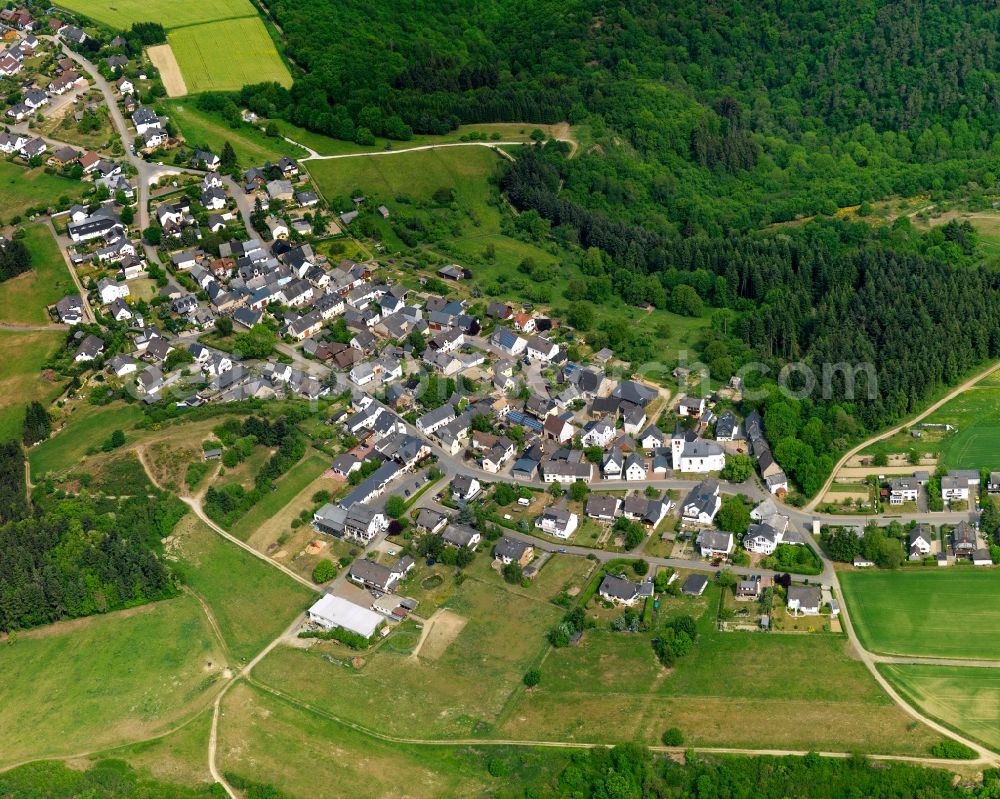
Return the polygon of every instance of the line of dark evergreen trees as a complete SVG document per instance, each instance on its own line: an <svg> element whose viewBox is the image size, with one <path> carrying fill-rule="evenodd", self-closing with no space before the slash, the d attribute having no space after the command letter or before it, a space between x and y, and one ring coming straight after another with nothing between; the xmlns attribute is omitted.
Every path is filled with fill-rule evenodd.
<svg viewBox="0 0 1000 799"><path fill-rule="evenodd" d="M52 423L48 411L39 401L32 401L27 405L23 426L23 442L27 447L45 440L51 435Z"/></svg>
<svg viewBox="0 0 1000 799"><path fill-rule="evenodd" d="M30 252L22 240L16 238L6 242L0 249L0 281L4 281L28 271L31 267L31 257Z"/></svg>
<svg viewBox="0 0 1000 799"><path fill-rule="evenodd" d="M27 511L25 460L20 446L14 441L0 443L0 525L22 518Z"/></svg>

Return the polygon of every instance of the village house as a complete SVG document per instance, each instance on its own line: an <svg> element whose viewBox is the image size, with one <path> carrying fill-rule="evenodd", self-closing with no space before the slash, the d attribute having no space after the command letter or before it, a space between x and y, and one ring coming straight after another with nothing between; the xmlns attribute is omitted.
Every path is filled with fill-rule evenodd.
<svg viewBox="0 0 1000 799"><path fill-rule="evenodd" d="M75 362L87 362L95 360L104 350L105 344L103 340L89 333L83 340L74 358Z"/></svg>
<svg viewBox="0 0 1000 799"><path fill-rule="evenodd" d="M448 523L448 516L428 508L421 508L414 522L416 527L432 534L435 534L442 530Z"/></svg>
<svg viewBox="0 0 1000 799"><path fill-rule="evenodd" d="M578 481L589 482L592 478L593 472L591 463L585 461L575 462L564 460L549 460L541 465L544 482L549 483L556 482L566 484Z"/></svg>
<svg viewBox="0 0 1000 799"><path fill-rule="evenodd" d="M619 514L619 510L621 502L618 498L609 495L593 493L588 496L585 505L585 512L588 517L594 519L601 521L613 521Z"/></svg>
<svg viewBox="0 0 1000 799"><path fill-rule="evenodd" d="M735 415L730 411L726 411L717 418L715 429L715 441L728 442L737 440L740 436L740 428Z"/></svg>
<svg viewBox="0 0 1000 799"><path fill-rule="evenodd" d="M458 502L463 502L468 501L476 497L481 491L481 484L476 478L466 475L456 475L451 482L451 496L453 501Z"/></svg>
<svg viewBox="0 0 1000 799"><path fill-rule="evenodd" d="M917 524L910 532L908 542L908 551L910 560L921 560L932 552L933 533L929 525L923 524Z"/></svg>
<svg viewBox="0 0 1000 799"><path fill-rule="evenodd" d="M626 481L636 482L645 481L647 476L647 469L645 460L639 455L635 453L632 453L627 456L624 466L623 474Z"/></svg>
<svg viewBox="0 0 1000 799"><path fill-rule="evenodd" d="M721 499L719 495L719 482L713 478L704 481L693 489L685 500L682 509L682 515L685 520L704 525L708 525L712 523L721 506Z"/></svg>
<svg viewBox="0 0 1000 799"><path fill-rule="evenodd" d="M715 530L705 530L698 534L697 543L699 547L702 557L708 558L712 558L720 556L727 556L732 553L734 546L734 539L732 533Z"/></svg>
<svg viewBox="0 0 1000 799"><path fill-rule="evenodd" d="M105 278L98 282L97 287L98 294L102 305L108 305L117 299L122 299L130 294L129 286L125 283L121 283Z"/></svg>
<svg viewBox="0 0 1000 799"><path fill-rule="evenodd" d="M653 584L647 580L640 583L635 583L622 577L606 574L603 578L598 591L600 597L606 601L626 606L633 606L638 600L653 596Z"/></svg>
<svg viewBox="0 0 1000 799"><path fill-rule="evenodd" d="M787 608L795 615L819 615L821 604L821 589L817 586L800 586L792 585L787 588Z"/></svg>
<svg viewBox="0 0 1000 799"><path fill-rule="evenodd" d="M533 336L527 341L526 353L527 357L531 360L547 363L555 359L559 351L559 346L539 336Z"/></svg>
<svg viewBox="0 0 1000 799"><path fill-rule="evenodd" d="M505 536L497 541L494 547L494 557L505 565L516 563L523 568L531 561L534 551L533 546L525 542Z"/></svg>
<svg viewBox="0 0 1000 799"><path fill-rule="evenodd" d="M348 574L350 580L366 588L383 593L391 592L396 585L412 570L415 565L413 559L408 556L404 556L390 567L365 558L355 560L351 565Z"/></svg>
<svg viewBox="0 0 1000 799"><path fill-rule="evenodd" d="M619 449L615 448L603 454L601 468L603 480L618 480L622 479L626 455Z"/></svg>
<svg viewBox="0 0 1000 799"><path fill-rule="evenodd" d="M901 505L905 502L916 502L918 498L920 490L920 484L916 478L912 477L896 477L889 480L889 501L890 505Z"/></svg>
<svg viewBox="0 0 1000 799"><path fill-rule="evenodd" d="M970 488L980 482L979 473L973 470L953 470L941 478L941 497L945 502L962 501L968 502L970 498Z"/></svg>
<svg viewBox="0 0 1000 799"><path fill-rule="evenodd" d="M762 581L759 575L755 575L747 579L742 579L737 582L735 586L735 600L745 602L758 600L762 592Z"/></svg>
<svg viewBox="0 0 1000 799"><path fill-rule="evenodd" d="M743 546L747 551L766 555L773 554L778 545L782 542L783 532L778 530L766 523L750 524L743 540Z"/></svg>
<svg viewBox="0 0 1000 799"><path fill-rule="evenodd" d="M567 421L555 416L550 415L546 419L543 426L546 438L550 439L561 444L571 440L574 436L575 428Z"/></svg>
<svg viewBox="0 0 1000 799"><path fill-rule="evenodd" d="M578 527L578 518L576 514L562 509L549 507L545 509L535 522L535 527L552 536L564 539L569 538Z"/></svg>
<svg viewBox="0 0 1000 799"><path fill-rule="evenodd" d="M581 438L581 443L586 447L591 447L595 446L604 448L614 439L616 432L614 427L605 419L590 421L585 425Z"/></svg>
<svg viewBox="0 0 1000 799"><path fill-rule="evenodd" d="M705 409L705 400L701 398L686 396L680 399L677 408L678 416L698 418L702 415Z"/></svg>
<svg viewBox="0 0 1000 799"><path fill-rule="evenodd" d="M474 551L477 547L481 540L481 536L479 532L471 528L457 525L449 525L442 535L442 540L444 544L457 548L467 548Z"/></svg>
<svg viewBox="0 0 1000 799"><path fill-rule="evenodd" d="M682 593L689 596L701 596L704 592L708 585L708 577L703 574L691 573L685 580L681 587Z"/></svg>
<svg viewBox="0 0 1000 799"><path fill-rule="evenodd" d="M68 295L55 304L56 313L61 323L72 326L79 324L83 321L83 299L78 295Z"/></svg>
<svg viewBox="0 0 1000 799"><path fill-rule="evenodd" d="M968 521L962 520L953 528L951 536L952 548L956 556L961 557L970 557L978 548L978 543L976 530Z"/></svg>

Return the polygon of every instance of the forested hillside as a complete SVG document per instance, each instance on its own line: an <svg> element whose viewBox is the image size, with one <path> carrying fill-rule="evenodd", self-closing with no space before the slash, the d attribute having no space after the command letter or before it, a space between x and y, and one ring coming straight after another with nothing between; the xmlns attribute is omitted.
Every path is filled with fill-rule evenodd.
<svg viewBox="0 0 1000 799"><path fill-rule="evenodd" d="M992 3L906 0L849 3L722 0L708 5L692 0L671 3L527 0L454 0L408 3L405 15L392 3L273 0L268 4L288 36L288 54L308 71L289 92L277 86L247 88L242 99L263 113L278 113L301 125L346 139L445 132L460 123L507 121L591 123L603 157L577 159L570 167L566 191L592 207L610 209L662 232L686 234L755 227L895 193L965 189L975 193L994 183L1000 152L1000 92L994 65L1000 39L1000 10Z"/></svg>

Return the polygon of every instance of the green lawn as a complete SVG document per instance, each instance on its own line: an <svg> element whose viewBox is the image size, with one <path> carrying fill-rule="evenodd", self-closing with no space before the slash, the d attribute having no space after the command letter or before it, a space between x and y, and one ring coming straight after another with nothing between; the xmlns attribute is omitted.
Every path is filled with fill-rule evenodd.
<svg viewBox="0 0 1000 799"><path fill-rule="evenodd" d="M50 380L43 372L42 366L60 347L64 340L64 334L58 331L44 332L20 332L0 331L0 353L4 353L0 365L0 441L21 436L25 405L35 399L47 404L61 392L61 382Z"/></svg>
<svg viewBox="0 0 1000 799"><path fill-rule="evenodd" d="M249 0L208 0L198 3L178 3L173 0L62 0L59 5L116 29L126 28L135 22L151 21L161 23L168 29L216 20L238 17L255 16L257 12Z"/></svg>
<svg viewBox="0 0 1000 799"><path fill-rule="evenodd" d="M401 153L363 158L349 158L307 162L309 172L327 197L353 195L357 188L370 195L370 199L388 203L391 209L401 195L421 203L429 202L437 189L452 188L455 192L457 206L479 215L486 211L490 195L486 179L499 173L500 157L488 148L469 147Z"/></svg>
<svg viewBox="0 0 1000 799"><path fill-rule="evenodd" d="M207 704L222 678L223 658L196 598L184 596L130 610L57 625L19 635L14 642L0 646L0 765L35 758L72 755L155 735Z"/></svg>
<svg viewBox="0 0 1000 799"><path fill-rule="evenodd" d="M219 117L199 110L192 99L186 98L163 102L166 112L191 146L205 146L215 152L221 152L225 142L229 141L236 153L239 163L244 166L261 165L266 161L276 162L283 154L298 157L305 155L304 151L281 138L269 138L256 128L246 125L233 129Z"/></svg>
<svg viewBox="0 0 1000 799"><path fill-rule="evenodd" d="M26 229L25 243L31 254L32 270L0 284L0 322L28 325L42 325L50 322L46 308L69 294L77 292L63 257L54 238L49 231L47 226L39 224Z"/></svg>
<svg viewBox="0 0 1000 799"><path fill-rule="evenodd" d="M265 521L285 507L294 497L328 468L329 464L326 458L314 454L307 456L281 477L274 492L269 493L246 514L233 525L231 532L244 541Z"/></svg>
<svg viewBox="0 0 1000 799"><path fill-rule="evenodd" d="M78 403L73 411L66 419L66 426L47 441L31 449L29 456L33 480L48 472L60 472L72 470L84 456L88 448L99 446L114 429L121 429L127 433L131 427L143 417L142 411L138 406L118 403L102 407Z"/></svg>
<svg viewBox="0 0 1000 799"><path fill-rule="evenodd" d="M238 90L245 85L263 82L275 82L290 87L292 79L260 17L255 15L236 19L227 19L174 29L168 34L168 40L182 72L189 93Z"/></svg>
<svg viewBox="0 0 1000 799"><path fill-rule="evenodd" d="M54 206L62 197L74 199L82 195L85 184L55 175L46 174L43 167L30 169L6 160L0 159L0 195L4 199L0 211L4 223L8 223L13 216L22 214L30 208Z"/></svg>
<svg viewBox="0 0 1000 799"><path fill-rule="evenodd" d="M941 443L941 454L944 465L950 468L1000 469L1000 385L988 378L949 402L925 420L926 424L953 424L958 430L945 435Z"/></svg>
<svg viewBox="0 0 1000 799"><path fill-rule="evenodd" d="M907 700L931 717L995 750L1000 751L1000 673L994 669L924 665L905 665L883 664L878 667Z"/></svg>
<svg viewBox="0 0 1000 799"><path fill-rule="evenodd" d="M210 606L230 650L239 663L248 661L279 635L317 596L276 569L215 534L191 513L180 522L176 531L178 562L177 567L185 582Z"/></svg>
<svg viewBox="0 0 1000 799"><path fill-rule="evenodd" d="M892 704L862 664L848 654L846 640L842 635L718 632L714 625L719 590L712 585L704 598L666 599L659 618L685 613L699 618L699 638L690 654L680 659L672 670L662 669L652 650L649 635L608 632L607 621L621 611L598 611L602 629L588 631L578 646L552 650L543 662L541 685L515 702L500 733L511 738L592 741L598 742L632 740L654 744L665 729L675 725L683 731L686 743L705 746L757 747L907 753L925 752L938 738L928 729L910 724L910 718ZM741 720L759 718L782 719L775 724L743 724Z"/></svg>
<svg viewBox="0 0 1000 799"><path fill-rule="evenodd" d="M842 572L840 580L855 629L866 648L884 654L936 657L1000 659L1000 581L995 573L955 568L941 571L867 572Z"/></svg>

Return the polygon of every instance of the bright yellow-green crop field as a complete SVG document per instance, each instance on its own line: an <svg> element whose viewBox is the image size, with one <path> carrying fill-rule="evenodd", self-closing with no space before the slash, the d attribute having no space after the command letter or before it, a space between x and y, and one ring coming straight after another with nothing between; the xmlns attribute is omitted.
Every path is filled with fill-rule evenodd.
<svg viewBox="0 0 1000 799"><path fill-rule="evenodd" d="M956 568L945 570L898 572L843 572L839 578L857 634L866 648L881 654L973 659L992 659L1000 657L1000 612L998 605L1000 586L995 574L988 571ZM956 619L960 609L961 621Z"/></svg>
<svg viewBox="0 0 1000 799"><path fill-rule="evenodd" d="M189 93L239 89L248 84L273 81L286 86L291 86L291 78L260 18L256 16L218 21L170 30L168 40L182 72Z"/></svg>
<svg viewBox="0 0 1000 799"><path fill-rule="evenodd" d="M235 17L256 16L256 11L248 0L203 0L199 2L177 2L173 0L63 0L59 5L101 23L117 28L128 28L132 23L147 21L158 22L168 29Z"/></svg>
<svg viewBox="0 0 1000 799"><path fill-rule="evenodd" d="M927 714L996 750L1000 750L1000 677L995 669L928 665L881 664L880 670L910 702Z"/></svg>

